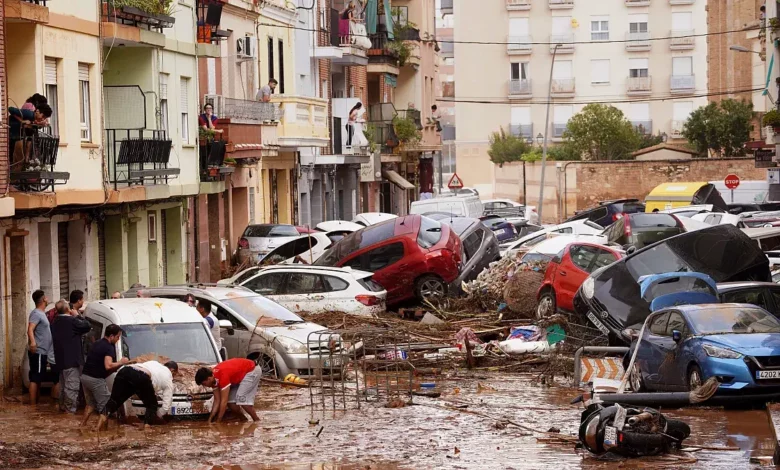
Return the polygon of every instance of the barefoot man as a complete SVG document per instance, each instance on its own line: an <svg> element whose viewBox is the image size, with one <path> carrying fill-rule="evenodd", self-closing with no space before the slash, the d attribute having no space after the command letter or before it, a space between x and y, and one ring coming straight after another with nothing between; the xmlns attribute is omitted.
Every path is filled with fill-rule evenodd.
<svg viewBox="0 0 780 470"><path fill-rule="evenodd" d="M199 369L195 377L196 385L213 388L214 399L208 423L221 422L227 407L238 416L242 416L241 409L247 412L255 422L259 420L254 408L254 401L262 374L262 368L249 359L235 358L220 363L212 369L205 367Z"/></svg>

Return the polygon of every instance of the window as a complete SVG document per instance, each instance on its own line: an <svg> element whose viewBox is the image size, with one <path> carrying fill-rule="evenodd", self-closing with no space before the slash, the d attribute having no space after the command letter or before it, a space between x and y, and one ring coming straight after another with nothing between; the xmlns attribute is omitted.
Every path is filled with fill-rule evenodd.
<svg viewBox="0 0 780 470"><path fill-rule="evenodd" d="M566 124L573 115L573 105L555 105L553 111L553 122L557 124Z"/></svg>
<svg viewBox="0 0 780 470"><path fill-rule="evenodd" d="M58 98L57 75L57 59L47 57L45 60L45 95L52 110L52 115L49 120L51 132L52 135L59 135L59 130L58 123L59 119L58 110Z"/></svg>
<svg viewBox="0 0 780 470"><path fill-rule="evenodd" d="M758 290L749 290L733 292L728 292L723 295L723 303L742 303L755 305L762 308L767 309L769 308L768 302L763 287Z"/></svg>
<svg viewBox="0 0 780 470"><path fill-rule="evenodd" d="M432 247L441 240L442 234L442 224L435 220L425 217L421 217L421 223L417 239L418 245L426 249Z"/></svg>
<svg viewBox="0 0 780 470"><path fill-rule="evenodd" d="M650 121L650 103L631 103L629 110L629 117L631 121Z"/></svg>
<svg viewBox="0 0 780 470"><path fill-rule="evenodd" d="M589 272L589 267L596 256L598 250L593 247L581 245L575 245L570 248L570 256L573 264L584 271Z"/></svg>
<svg viewBox="0 0 780 470"><path fill-rule="evenodd" d="M268 63L268 74L269 80L275 78L274 55L274 42L272 37L268 37L267 41Z"/></svg>
<svg viewBox="0 0 780 470"><path fill-rule="evenodd" d="M630 58L629 61L629 75L631 78L648 77L649 75L648 69L649 65L649 60L646 58Z"/></svg>
<svg viewBox="0 0 780 470"><path fill-rule="evenodd" d="M599 248L592 270L600 269L601 268L607 266L611 264L617 260L616 256L610 252Z"/></svg>
<svg viewBox="0 0 780 470"><path fill-rule="evenodd" d="M236 278L234 283L239 285L246 280L253 276L257 274L260 268L259 267L256 267L248 269Z"/></svg>
<svg viewBox="0 0 780 470"><path fill-rule="evenodd" d="M655 335L662 336L666 336L666 327L668 322L669 314L667 313L663 313L651 319L649 325L651 333Z"/></svg>
<svg viewBox="0 0 780 470"><path fill-rule="evenodd" d="M780 236L774 236L770 237L763 238L759 240L759 244L761 247L762 251L769 251L776 250L780 248Z"/></svg>
<svg viewBox="0 0 780 470"><path fill-rule="evenodd" d="M713 215L708 215L705 219L705 223L707 223L711 225L719 225L722 219L722 215L718 214L711 214Z"/></svg>
<svg viewBox="0 0 780 470"><path fill-rule="evenodd" d="M553 65L553 79L561 80L570 79L572 78L572 61L566 61L556 60Z"/></svg>
<svg viewBox="0 0 780 470"><path fill-rule="evenodd" d="M408 23L408 6L393 6L393 20L394 26L406 26Z"/></svg>
<svg viewBox="0 0 780 470"><path fill-rule="evenodd" d="M333 292L346 290L349 286L348 282L336 277L324 275L323 277L325 286L328 292Z"/></svg>
<svg viewBox="0 0 780 470"><path fill-rule="evenodd" d="M395 242L372 250L363 255L366 261L363 267L370 272L375 272L391 265L401 260L404 255L404 246L402 242Z"/></svg>
<svg viewBox="0 0 780 470"><path fill-rule="evenodd" d="M520 38L529 36L529 18L510 18L509 23L509 28L510 36Z"/></svg>
<svg viewBox="0 0 780 470"><path fill-rule="evenodd" d="M692 57L672 57L672 76L690 76L693 74L692 69Z"/></svg>
<svg viewBox="0 0 780 470"><path fill-rule="evenodd" d="M247 330L243 323L225 309L219 306L215 306L217 307L215 315L219 321L226 320L230 322L234 330Z"/></svg>
<svg viewBox="0 0 780 470"><path fill-rule="evenodd" d="M648 32L648 14L634 14L629 16L629 31L631 34L646 33Z"/></svg>
<svg viewBox="0 0 780 470"><path fill-rule="evenodd" d="M249 223L254 225L255 221L255 188L250 186L249 191Z"/></svg>
<svg viewBox="0 0 780 470"><path fill-rule="evenodd" d="M673 102L673 120L682 122L686 121L693 110L693 102L688 101L686 102Z"/></svg>
<svg viewBox="0 0 780 470"><path fill-rule="evenodd" d="M286 275L285 273L270 273L255 277L243 285L244 286L261 295L273 295L277 293Z"/></svg>
<svg viewBox="0 0 780 470"><path fill-rule="evenodd" d="M187 144L190 142L189 129L189 78L181 78L180 83L180 102L181 124L181 138L183 144Z"/></svg>
<svg viewBox="0 0 780 470"><path fill-rule="evenodd" d="M525 80L529 78L529 62L524 62L522 63L511 63L510 66L511 70L511 74L510 78L513 80Z"/></svg>
<svg viewBox="0 0 780 470"><path fill-rule="evenodd" d="M610 59L595 59L591 61L591 83L596 84L608 84L610 81Z"/></svg>
<svg viewBox="0 0 780 470"><path fill-rule="evenodd" d="M683 336L686 329L686 324L684 319L679 313L675 312L671 312L668 321L666 332L667 337L668 335L670 338L675 330L680 332Z"/></svg>
<svg viewBox="0 0 780 470"><path fill-rule="evenodd" d="M285 93L285 84L284 61L284 43L280 38L278 41L278 49L279 55L278 59L279 65L279 76L278 80L279 82L278 86L280 95Z"/></svg>
<svg viewBox="0 0 780 470"><path fill-rule="evenodd" d="M455 58L453 57L446 57L445 59L444 57L443 64L446 66L454 66L455 64Z"/></svg>
<svg viewBox="0 0 780 470"><path fill-rule="evenodd" d="M570 17L562 17L554 16L552 19L552 37L553 41L571 39L572 25L571 26L572 18Z"/></svg>
<svg viewBox="0 0 780 470"><path fill-rule="evenodd" d="M609 40L609 24L608 17L604 16L600 16L596 17L591 17L591 41L605 41Z"/></svg>
<svg viewBox="0 0 780 470"><path fill-rule="evenodd" d="M692 12L672 12L672 32L681 33L689 32L693 30L692 23Z"/></svg>
<svg viewBox="0 0 780 470"><path fill-rule="evenodd" d="M326 288L320 275L307 273L291 273L283 290L283 294L313 294L326 292Z"/></svg>
<svg viewBox="0 0 780 470"><path fill-rule="evenodd" d="M159 92L160 100L160 106L158 120L159 120L158 125L159 129L165 131L166 136L169 136L169 127L168 96L168 74L161 73L159 76L160 85L159 83L160 93Z"/></svg>
<svg viewBox="0 0 780 470"><path fill-rule="evenodd" d="M91 128L90 105L90 93L89 70L89 64L78 63L79 90L80 116L81 140L87 142L91 141Z"/></svg>
<svg viewBox="0 0 780 470"><path fill-rule="evenodd" d="M483 236L482 229L478 229L471 234L463 240L463 244L464 250L466 254L466 258L465 262L471 259L477 252L480 248Z"/></svg>

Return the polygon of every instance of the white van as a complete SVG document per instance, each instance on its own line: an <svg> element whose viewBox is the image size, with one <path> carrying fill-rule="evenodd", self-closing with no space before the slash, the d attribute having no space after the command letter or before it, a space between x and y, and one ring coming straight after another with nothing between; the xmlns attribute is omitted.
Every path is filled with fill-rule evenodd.
<svg viewBox="0 0 780 470"><path fill-rule="evenodd" d="M458 195L456 196L442 197L412 202L410 212L410 214L419 214L424 215L430 213L446 213L464 217L478 218L482 216L484 208L479 197L472 195Z"/></svg>
<svg viewBox="0 0 780 470"><path fill-rule="evenodd" d="M222 361L222 354L202 317L196 310L180 300L152 298L129 298L88 302L84 315L93 328L85 337L85 351L89 350L91 344L103 337L105 329L109 324L118 324L123 331L120 341L116 344L117 358L126 357L132 359L142 355L156 355L162 360L176 361L184 381L174 381L174 391L171 410L165 410L172 416L185 416L204 415L210 413L212 400L212 390L195 385L194 372L202 366L213 366ZM142 402L136 398L125 403L126 415L141 415L145 412ZM116 374L112 374L107 380L110 390Z"/></svg>

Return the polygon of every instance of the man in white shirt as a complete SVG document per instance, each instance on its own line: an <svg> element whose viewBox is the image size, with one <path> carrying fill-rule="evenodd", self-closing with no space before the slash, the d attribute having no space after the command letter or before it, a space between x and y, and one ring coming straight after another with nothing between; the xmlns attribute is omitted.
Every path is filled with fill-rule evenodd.
<svg viewBox="0 0 780 470"><path fill-rule="evenodd" d="M142 402L145 408L144 422L146 427L154 422L155 414L159 419L170 412L173 393L173 374L178 373L178 365L173 361L166 362L164 365L156 361L150 361L143 363L125 366L119 369L114 381L111 396L105 407L105 412L101 415L97 427L98 431L107 421L107 416L117 411L131 396L136 395ZM162 406L158 410L157 395L162 396Z"/></svg>
<svg viewBox="0 0 780 470"><path fill-rule="evenodd" d="M211 333L217 345L217 349L221 349L222 346L219 322L216 316L212 312L212 304L208 300L200 299L196 308L198 312L203 318Z"/></svg>

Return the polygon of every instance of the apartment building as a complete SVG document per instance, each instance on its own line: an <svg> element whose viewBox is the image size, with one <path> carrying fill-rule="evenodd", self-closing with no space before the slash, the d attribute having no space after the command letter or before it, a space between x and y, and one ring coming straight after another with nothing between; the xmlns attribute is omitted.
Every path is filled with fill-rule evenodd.
<svg viewBox="0 0 780 470"><path fill-rule="evenodd" d="M463 86L456 88L456 98L472 101L487 101L491 104L457 102L457 168L470 168L463 182L488 195L492 193L492 165L487 154L489 135L501 128L534 142L546 135L552 143L560 141L570 118L589 102L604 102L617 106L636 127L647 133L665 133L669 139L679 139L683 123L694 109L706 103L707 81L707 36L707 16L704 0L613 0L602 2L588 2L581 0L505 0L493 2L454 2L455 72L456 83L472 84L466 91ZM549 127L544 128L548 90L551 97ZM481 45L463 43L471 41L491 42L496 44Z"/></svg>
<svg viewBox="0 0 780 470"><path fill-rule="evenodd" d="M437 182L436 187L444 187L455 171L456 149L455 142L456 138L455 91L456 85L455 76L454 33L453 0L437 0L436 36L440 50L439 84L440 90L439 95L440 99L437 103L440 115L442 144L441 159L441 165L436 167ZM441 175L437 174L440 169Z"/></svg>

